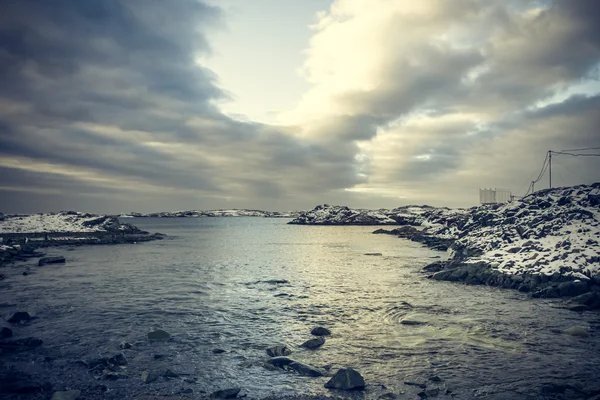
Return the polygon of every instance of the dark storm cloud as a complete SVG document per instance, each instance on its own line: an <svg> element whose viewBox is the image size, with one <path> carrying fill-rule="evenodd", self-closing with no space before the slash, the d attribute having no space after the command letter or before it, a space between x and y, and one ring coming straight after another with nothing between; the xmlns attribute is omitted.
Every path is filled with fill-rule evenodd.
<svg viewBox="0 0 600 400"><path fill-rule="evenodd" d="M12 207L8 200L26 195L25 189L58 188L75 197L85 193L122 191L128 183L134 192L137 185L185 191L197 190L196 199L214 199L238 197L242 207L247 199L289 196L300 186L314 192L353 182L351 159L327 160L328 152L265 125L235 121L221 114L214 103L229 96L218 87L216 74L198 64L198 57L211 52L204 33L222 23L219 10L196 0L161 1L155 0L43 1L25 0L4 2L0 17L0 157L9 164L32 162L46 169L35 174L29 169L2 179L0 185L20 188L6 193L0 207ZM85 171L107 179L88 182L84 175L56 178L70 169ZM326 178L310 187L305 180L313 174L309 170ZM207 207L200 204L189 204L188 208ZM163 204L167 210L176 200Z"/></svg>

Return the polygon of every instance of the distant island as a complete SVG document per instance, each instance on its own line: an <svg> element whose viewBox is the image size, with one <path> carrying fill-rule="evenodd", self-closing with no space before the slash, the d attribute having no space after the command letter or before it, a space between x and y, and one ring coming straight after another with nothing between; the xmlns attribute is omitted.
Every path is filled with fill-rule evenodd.
<svg viewBox="0 0 600 400"><path fill-rule="evenodd" d="M161 218L178 218L219 217L253 217L276 218L297 218L303 211L293 211L285 212L269 211L246 209L220 209L218 210L198 210L176 211L172 211L149 213L144 213L134 212L118 215L119 218L138 218L142 217Z"/></svg>

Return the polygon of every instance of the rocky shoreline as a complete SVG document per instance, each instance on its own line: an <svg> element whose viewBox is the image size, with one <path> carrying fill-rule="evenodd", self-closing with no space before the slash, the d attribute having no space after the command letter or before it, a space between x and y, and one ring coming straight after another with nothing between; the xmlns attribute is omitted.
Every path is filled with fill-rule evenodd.
<svg viewBox="0 0 600 400"><path fill-rule="evenodd" d="M20 215L8 215L0 214L0 266L17 261L24 261L28 259L43 257L44 253L36 251L37 249L64 246L99 245L130 244L164 239L165 235L160 233L149 233L129 224L123 224L115 217L69 211L52 214Z"/></svg>

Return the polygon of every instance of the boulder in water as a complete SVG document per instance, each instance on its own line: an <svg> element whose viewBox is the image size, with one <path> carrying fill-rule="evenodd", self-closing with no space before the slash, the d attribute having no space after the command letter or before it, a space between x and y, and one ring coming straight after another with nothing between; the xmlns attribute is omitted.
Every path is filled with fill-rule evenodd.
<svg viewBox="0 0 600 400"><path fill-rule="evenodd" d="M31 317L27 312L15 312L7 321L11 323L19 323L23 322L28 321L32 318Z"/></svg>
<svg viewBox="0 0 600 400"><path fill-rule="evenodd" d="M363 390L365 387L365 382L363 377L355 370L351 368L344 368L337 371L334 375L323 387L331 389L352 390Z"/></svg>
<svg viewBox="0 0 600 400"><path fill-rule="evenodd" d="M316 349L323 345L325 342L325 338L321 336L320 337L308 340L302 344L301 343L301 347L307 348L310 349Z"/></svg>
<svg viewBox="0 0 600 400"><path fill-rule="evenodd" d="M311 330L311 334L317 336L326 336L331 335L331 333L329 329L322 327L319 326Z"/></svg>

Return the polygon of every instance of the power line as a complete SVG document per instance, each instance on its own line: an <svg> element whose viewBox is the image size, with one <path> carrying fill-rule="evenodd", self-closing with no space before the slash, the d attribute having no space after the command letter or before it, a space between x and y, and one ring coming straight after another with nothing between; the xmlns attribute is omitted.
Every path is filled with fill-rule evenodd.
<svg viewBox="0 0 600 400"><path fill-rule="evenodd" d="M566 151L554 152L556 151L551 151L552 154L565 155L573 156L578 157L578 156L589 157L595 157L600 156L600 153L571 153Z"/></svg>
<svg viewBox="0 0 600 400"><path fill-rule="evenodd" d="M573 149L561 150L561 152L579 151L594 150L600 149L600 147L589 147L591 148L587 148Z"/></svg>

